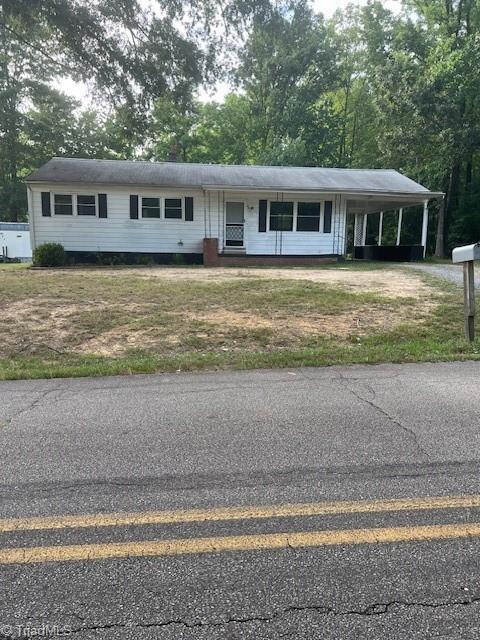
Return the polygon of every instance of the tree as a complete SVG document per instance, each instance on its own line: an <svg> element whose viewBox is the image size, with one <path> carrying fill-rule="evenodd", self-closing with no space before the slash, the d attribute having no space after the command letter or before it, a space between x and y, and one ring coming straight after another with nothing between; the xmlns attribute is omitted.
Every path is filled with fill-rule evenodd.
<svg viewBox="0 0 480 640"><path fill-rule="evenodd" d="M0 9L0 200L3 210L13 221L25 213L25 191L20 181L28 170L51 155L66 153L81 155L96 153L100 156L116 154L120 157L130 157L136 154L146 131L147 115L155 99L168 98L185 110L191 102L192 91L203 80L218 70L215 52L220 37L215 32L220 20L226 20L230 28L239 30L252 13L262 11L263 3L240 0L210 0L179 3L175 0L159 0L159 12L146 11L134 0L1 0ZM90 129L101 122L92 112L76 118L71 112L77 107L51 88L57 77L94 81L100 105L113 107L113 115L103 119L105 132L95 141ZM177 26L181 17L192 27L183 32Z"/></svg>
<svg viewBox="0 0 480 640"><path fill-rule="evenodd" d="M436 255L444 255L446 238L450 225L459 212L460 194L463 189L471 189L473 170L479 151L480 70L477 63L480 52L478 3L450 0L419 0L405 3L406 10L415 10L415 17L395 17L378 2L372 2L363 10L363 35L368 51L368 77L373 89L379 124L378 133L382 162L399 168L421 182L427 182L429 186L446 192L445 209L441 208L438 217ZM466 227L464 237L469 233Z"/></svg>
<svg viewBox="0 0 480 640"><path fill-rule="evenodd" d="M316 152L324 137L322 122L316 117L321 109L316 103L318 98L335 84L336 58L322 16L314 14L306 0L297 0L272 6L269 13L254 20L252 29L240 58L241 62L237 75L237 79L251 105L253 133L256 144L255 157L257 161L278 163L290 155L285 153L286 149L295 149L294 156L299 157L299 149L304 148L304 163L314 164ZM315 134L314 139L306 140L305 134ZM312 118L316 121L315 132L310 125Z"/></svg>

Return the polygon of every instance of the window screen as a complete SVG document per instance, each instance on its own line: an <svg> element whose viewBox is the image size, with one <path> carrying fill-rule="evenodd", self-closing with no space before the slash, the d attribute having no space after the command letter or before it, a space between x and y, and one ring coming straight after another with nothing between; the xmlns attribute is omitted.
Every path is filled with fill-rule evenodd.
<svg viewBox="0 0 480 640"><path fill-rule="evenodd" d="M94 195L77 195L77 215L83 215L96 216L96 199Z"/></svg>
<svg viewBox="0 0 480 640"><path fill-rule="evenodd" d="M293 202L270 202L270 231L293 231Z"/></svg>
<svg viewBox="0 0 480 640"><path fill-rule="evenodd" d="M297 231L311 231L318 232L320 225L320 203L308 203L298 202L297 221Z"/></svg>
<svg viewBox="0 0 480 640"><path fill-rule="evenodd" d="M73 215L73 208L72 195L54 194L54 211L56 215Z"/></svg>
<svg viewBox="0 0 480 640"><path fill-rule="evenodd" d="M142 197L142 218L160 218L160 202L159 198L154 198Z"/></svg>
<svg viewBox="0 0 480 640"><path fill-rule="evenodd" d="M178 199L166 198L165 201L165 218L172 219L182 219L182 199Z"/></svg>

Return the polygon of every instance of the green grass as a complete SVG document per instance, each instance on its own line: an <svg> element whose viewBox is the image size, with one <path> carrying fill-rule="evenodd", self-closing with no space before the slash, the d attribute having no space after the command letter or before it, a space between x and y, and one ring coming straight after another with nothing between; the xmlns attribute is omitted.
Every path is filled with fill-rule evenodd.
<svg viewBox="0 0 480 640"><path fill-rule="evenodd" d="M23 265L0 265L0 332L0 379L9 379L101 375L221 369L245 369L271 367L319 366L338 364L433 361L480 359L480 341L470 344L463 338L463 310L461 289L420 273L410 275L426 282L432 287L426 297L395 298L379 292L347 290L343 287L302 280L281 280L255 277L252 273L219 281L198 281L194 267L190 279L146 277L132 269L100 269L77 271L29 270ZM357 272L385 267L346 262L354 280ZM346 329L340 335L331 329L338 323L344 322ZM374 318L383 314L387 326L376 326ZM368 316L369 320L362 325L361 319ZM360 327L354 320L360 318Z"/></svg>

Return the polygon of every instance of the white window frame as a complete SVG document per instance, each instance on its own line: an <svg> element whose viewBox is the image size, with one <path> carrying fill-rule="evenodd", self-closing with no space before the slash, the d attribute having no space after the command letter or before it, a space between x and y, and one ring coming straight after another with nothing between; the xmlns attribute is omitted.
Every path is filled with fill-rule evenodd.
<svg viewBox="0 0 480 640"><path fill-rule="evenodd" d="M61 218L69 218L73 217L76 213L76 201L75 194L68 192L51 192L51 216L58 216ZM55 196L70 196L72 203L72 214L57 214L55 210Z"/></svg>
<svg viewBox="0 0 480 640"><path fill-rule="evenodd" d="M139 219L144 220L158 221L161 220L168 222L180 222L185 221L185 196L174 195L162 196L155 194L138 194L139 202ZM155 198L159 200L160 217L156 218L143 217L143 198ZM167 199L181 200L181 218L169 218L165 217L165 211L166 207L165 203Z"/></svg>
<svg viewBox="0 0 480 640"><path fill-rule="evenodd" d="M275 200L268 200L267 213L267 231L271 233L280 233L280 231L272 230L270 227L270 208L271 202L293 202L293 214L292 231L281 231L283 233L293 233L320 234L324 234L323 227L324 229L324 218L325 200L287 200L289 199L281 201ZM319 231L297 231L298 207L298 202L305 202L320 203ZM333 205L332 207L332 225L333 223Z"/></svg>
<svg viewBox="0 0 480 640"><path fill-rule="evenodd" d="M148 195L142 194L138 196L140 200L139 205L139 209L140 209L139 213L142 220L148 220L157 221L163 219L163 214L162 197L157 195ZM158 199L159 203L158 207L159 209L159 217L144 217L143 212L143 198L148 199L154 199L152 198ZM148 208L157 208L155 207L145 207Z"/></svg>
<svg viewBox="0 0 480 640"><path fill-rule="evenodd" d="M296 227L297 203L292 200L286 200L282 201L276 200L268 200L267 215L267 228L268 232L275 233L280 233L280 231L275 230L271 230L270 225L270 221L271 203L274 202L285 202L283 203L292 202L293 204L293 210L292 231L281 231L281 233L292 233L295 231Z"/></svg>
<svg viewBox="0 0 480 640"><path fill-rule="evenodd" d="M294 220L295 232L301 233L312 234L323 234L324 209L325 205L325 200L300 200L295 203ZM298 203L300 202L305 203L309 203L320 204L319 227L318 231L297 231L298 209Z"/></svg>
<svg viewBox="0 0 480 640"><path fill-rule="evenodd" d="M55 191L50 193L51 195L51 215L60 217L61 218L71 218L75 217L88 219L97 218L99 217L98 193L91 193L61 192ZM78 214L78 196L85 196L94 196L95 200L95 216ZM55 211L55 195L66 196L70 196L72 199L72 214L57 214Z"/></svg>
<svg viewBox="0 0 480 640"><path fill-rule="evenodd" d="M98 193L75 193L75 213L78 217L83 218L90 219L99 217ZM78 196L94 196L95 202L95 215L90 215L78 214Z"/></svg>
<svg viewBox="0 0 480 640"><path fill-rule="evenodd" d="M185 196L164 196L161 198L162 202L162 218L167 221L171 221L175 222L184 221L185 219ZM165 211L166 207L165 202L168 198L169 199L181 200L181 218L169 218L165 217Z"/></svg>

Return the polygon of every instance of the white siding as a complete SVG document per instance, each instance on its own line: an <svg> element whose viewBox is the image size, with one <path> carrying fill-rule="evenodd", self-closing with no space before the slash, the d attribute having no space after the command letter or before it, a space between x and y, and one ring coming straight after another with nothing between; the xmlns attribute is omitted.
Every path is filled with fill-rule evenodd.
<svg viewBox="0 0 480 640"><path fill-rule="evenodd" d="M231 200L245 202L245 245L247 255L343 255L345 244L346 199L340 196L321 194L208 191L196 190L159 190L147 188L105 186L99 185L89 188L67 185L32 185L31 210L30 214L35 246L48 241L59 242L69 251L177 253L203 253L203 237L218 237L220 251L224 248L225 202ZM259 200L310 201L332 201L332 233L314 232L293 232L258 231ZM59 216L43 217L41 210L41 191L78 194L107 193L108 217L104 219L82 216ZM131 194L147 197L180 197L191 196L194 200L194 221L159 219L145 219L131 220L129 198Z"/></svg>
<svg viewBox="0 0 480 640"><path fill-rule="evenodd" d="M204 201L202 191L173 191L132 188L106 187L95 186L91 188L80 188L74 185L46 186L33 186L32 203L36 246L45 242L60 242L67 251L172 253L203 253L202 243L205 236ZM41 191L56 193L90 194L106 193L108 217L104 218L85 216L59 216L43 217L41 209ZM129 198L131 194L147 197L177 197L192 196L194 204L194 221L170 219L141 219L141 201L139 205L140 212L138 221L130 219L130 203Z"/></svg>
<svg viewBox="0 0 480 640"><path fill-rule="evenodd" d="M220 229L219 236L219 246L221 251L224 245L225 201L243 201L245 205L245 245L246 253L252 255L328 255L335 254L340 255L344 254L345 238L345 220L346 216L345 199L339 196L324 194L281 193L249 192L223 192L211 192L211 219L217 221L216 226ZM276 200L304 202L332 201L332 226L331 233L315 232L299 232L295 231L287 232L270 231L262 232L258 232L259 200Z"/></svg>

